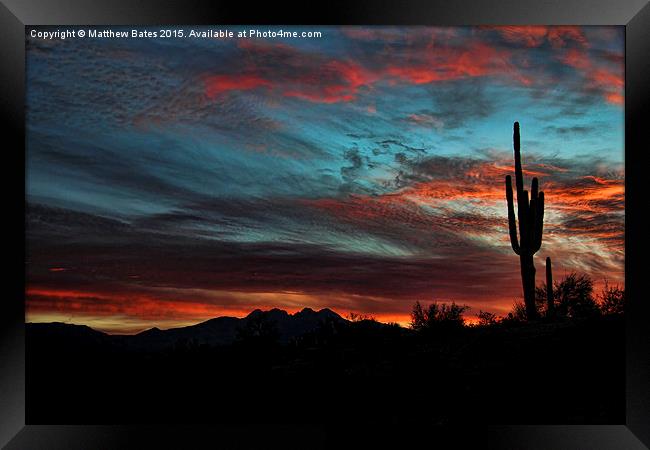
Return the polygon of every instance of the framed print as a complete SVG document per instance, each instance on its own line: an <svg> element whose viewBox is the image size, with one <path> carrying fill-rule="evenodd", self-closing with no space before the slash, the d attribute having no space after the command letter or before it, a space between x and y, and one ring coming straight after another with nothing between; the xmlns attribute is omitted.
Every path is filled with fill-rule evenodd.
<svg viewBox="0 0 650 450"><path fill-rule="evenodd" d="M648 108L647 94L650 6L645 2L467 2L345 3L320 6L309 12L281 7L199 2L2 2L2 98L9 204L6 220L12 251L2 314L0 443L8 448L257 448L261 447L328 448L344 440L358 446L413 446L420 442L455 448L645 448L649 445L647 304L642 286L644 113Z"/></svg>

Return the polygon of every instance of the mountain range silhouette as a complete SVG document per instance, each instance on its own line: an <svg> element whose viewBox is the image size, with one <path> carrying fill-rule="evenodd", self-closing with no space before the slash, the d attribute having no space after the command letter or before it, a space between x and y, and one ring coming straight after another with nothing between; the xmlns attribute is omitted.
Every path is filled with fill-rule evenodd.
<svg viewBox="0 0 650 450"><path fill-rule="evenodd" d="M154 327L133 335L108 334L84 325L68 324L59 322L47 323L26 323L28 332L36 338L64 340L66 345L78 346L112 344L134 349L158 350L173 346L180 342L190 342L212 346L233 344L244 330L253 329L260 324L266 324L274 333L279 343L286 343L329 323L341 324L350 322L330 309L326 308L316 311L310 308L305 308L291 315L285 310L274 308L266 311L256 309L243 318L224 316L215 318L193 325L163 330ZM379 327L385 325L373 321Z"/></svg>

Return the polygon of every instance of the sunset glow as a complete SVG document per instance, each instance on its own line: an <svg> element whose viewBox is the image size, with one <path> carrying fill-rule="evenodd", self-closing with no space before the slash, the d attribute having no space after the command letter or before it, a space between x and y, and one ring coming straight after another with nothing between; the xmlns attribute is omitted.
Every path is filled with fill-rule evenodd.
<svg viewBox="0 0 650 450"><path fill-rule="evenodd" d="M26 72L27 100L27 321L80 323L111 333L134 333L147 329L185 326L219 316L243 317L255 309L281 308L292 314L306 307L370 315L379 320L407 325L413 302L454 302L469 305L468 320L481 310L505 315L522 295L519 261L509 243L504 178L513 174L512 123L520 121L525 183L537 176L546 200L543 243L535 258L538 283L543 283L543 259L552 257L557 280L573 271L590 274L598 289L605 281L624 286L624 91L623 32L621 27L321 27L322 39L273 39L131 40L109 39L57 40L28 39Z"/></svg>

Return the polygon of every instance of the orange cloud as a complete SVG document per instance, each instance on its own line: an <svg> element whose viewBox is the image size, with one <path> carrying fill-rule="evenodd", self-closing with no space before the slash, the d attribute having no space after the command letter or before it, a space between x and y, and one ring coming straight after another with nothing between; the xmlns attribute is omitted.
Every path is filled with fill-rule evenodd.
<svg viewBox="0 0 650 450"><path fill-rule="evenodd" d="M605 212L610 202L614 201L622 203L624 200L624 179L607 179L595 176L585 176L580 178L579 182L568 186L551 181L547 183L547 188L552 194L553 200L564 207L574 207L583 210L589 209L594 212Z"/></svg>
<svg viewBox="0 0 650 450"><path fill-rule="evenodd" d="M610 92L605 94L605 98L608 102L622 106L624 103L624 97L621 93Z"/></svg>
<svg viewBox="0 0 650 450"><path fill-rule="evenodd" d="M114 315L118 314L138 317L147 320L153 320L167 318L183 319L201 317L205 317L224 312L224 308L190 300L180 299L174 300L159 298L141 293L127 292L118 293L53 289L31 287L26 290L27 302L27 309L30 314L40 311L63 311L71 313L91 310L94 315ZM173 304L173 308L169 307Z"/></svg>
<svg viewBox="0 0 650 450"><path fill-rule="evenodd" d="M512 172L512 168L486 162L443 176L409 185L394 193L376 196L356 195L341 199L320 199L305 202L338 219L370 231L394 229L405 241L413 242L423 249L427 240L420 242L418 237L448 232L467 238L475 237L484 241L495 249L508 247L503 176ZM620 282L621 274L616 271L618 256L624 249L624 226L622 215L624 208L624 179L591 175L573 178L568 175L568 169L550 165L534 164L525 170L527 181L533 175L544 179L540 187L546 194L545 226L551 247L562 260L565 268L572 267L580 271L592 270L584 267L595 267L594 251L602 261L609 261L606 269L597 269L591 274L596 277L607 276ZM585 246L577 245L576 240L592 243Z"/></svg>

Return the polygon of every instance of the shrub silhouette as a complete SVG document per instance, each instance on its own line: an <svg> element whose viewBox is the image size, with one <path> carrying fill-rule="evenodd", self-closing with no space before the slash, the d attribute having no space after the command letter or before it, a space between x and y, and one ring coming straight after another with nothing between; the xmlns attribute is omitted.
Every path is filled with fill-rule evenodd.
<svg viewBox="0 0 650 450"><path fill-rule="evenodd" d="M453 301L449 306L445 303L439 304L436 301L424 309L418 300L413 307L411 315L411 328L417 331L461 328L465 325L462 315L470 307L466 305L457 305Z"/></svg>
<svg viewBox="0 0 650 450"><path fill-rule="evenodd" d="M424 310L419 301L416 301L412 309L411 316L411 320L410 327L417 331L424 329L427 325L428 319L426 315Z"/></svg>
<svg viewBox="0 0 650 450"><path fill-rule="evenodd" d="M535 294L535 304L538 314L548 316L548 310L549 312L548 303L548 297L547 282L541 285L536 287ZM553 316L558 315L555 311L557 298L554 295L553 302Z"/></svg>
<svg viewBox="0 0 650 450"><path fill-rule="evenodd" d="M624 314L625 295L625 291L617 285L615 286L610 286L606 280L604 287L599 297L600 308L603 314Z"/></svg>
<svg viewBox="0 0 650 450"><path fill-rule="evenodd" d="M498 319L496 315L492 313L485 311L480 310L478 314L477 313L478 321L478 325L481 326L489 326L494 325L498 323Z"/></svg>
<svg viewBox="0 0 650 450"><path fill-rule="evenodd" d="M504 323L508 324L524 322L527 320L527 311L526 307L524 303L520 301L515 301L511 310L504 319Z"/></svg>
<svg viewBox="0 0 650 450"><path fill-rule="evenodd" d="M535 270L533 256L541 247L543 228L544 204L544 192L538 190L538 181L536 177L532 179L530 197L528 191L524 189L524 185L520 149L520 139L519 122L514 122L513 139L515 170L515 184L517 199L517 216L515 214L511 175L507 175L505 181L508 216L509 233L512 249L520 258L520 267L527 320L535 320L539 316L535 303ZM519 225L519 237L517 230L517 221Z"/></svg>
<svg viewBox="0 0 650 450"><path fill-rule="evenodd" d="M560 282L555 284L554 289L555 315L559 317L579 318L590 317L601 313L593 296L593 280L587 275L573 272L567 276ZM542 297L542 304L546 299L546 284L537 291Z"/></svg>
<svg viewBox="0 0 650 450"><path fill-rule="evenodd" d="M538 314L543 315L550 320L555 318L555 307L554 286L552 273L551 258L547 256L546 261L546 283L536 287L535 290L535 303ZM548 286L552 287L549 290Z"/></svg>

